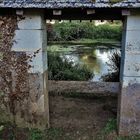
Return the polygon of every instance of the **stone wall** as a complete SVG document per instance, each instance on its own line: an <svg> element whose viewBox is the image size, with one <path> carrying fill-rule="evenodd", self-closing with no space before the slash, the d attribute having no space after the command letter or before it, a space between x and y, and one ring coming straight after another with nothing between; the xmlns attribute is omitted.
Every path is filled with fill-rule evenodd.
<svg viewBox="0 0 140 140"><path fill-rule="evenodd" d="M140 13L135 12L131 10L131 15L127 16L125 19L123 31L123 38L122 59L121 78L121 93L119 99L119 105L118 109L120 109L118 113L119 135L125 135L140 134Z"/></svg>
<svg viewBox="0 0 140 140"><path fill-rule="evenodd" d="M54 94L64 94L62 93L69 94L74 94L78 93L86 96L90 95L97 96L117 96L119 94L120 90L120 84L117 82L96 82L80 81L50 81L49 79L49 85L48 83L49 87L48 87L50 94L56 93Z"/></svg>
<svg viewBox="0 0 140 140"><path fill-rule="evenodd" d="M12 56L14 59L13 53L11 50L13 42L12 40L14 36L14 33L17 27L17 17L14 15L7 15L3 16L0 16L0 101L1 117L2 121L7 120L12 120L12 115L9 113L13 112L14 113L12 108L14 108L12 104L14 103L10 104L10 101L14 102L13 96L12 95L14 94L12 90L12 81L11 72L13 68L13 66L12 65L14 60L12 60Z"/></svg>
<svg viewBox="0 0 140 140"><path fill-rule="evenodd" d="M0 50L1 54L0 65L1 65L0 70L0 79L1 84L0 88L2 100L4 107L10 114L9 116L13 122L22 127L30 127L44 129L49 126L49 107L48 103L47 78L47 54L46 49L47 43L46 38L47 40L46 33L46 25L42 10L38 10L38 12L31 10L25 10L23 15L17 16L12 16L12 15L1 17L6 21L1 20L1 24L2 40L2 44Z"/></svg>

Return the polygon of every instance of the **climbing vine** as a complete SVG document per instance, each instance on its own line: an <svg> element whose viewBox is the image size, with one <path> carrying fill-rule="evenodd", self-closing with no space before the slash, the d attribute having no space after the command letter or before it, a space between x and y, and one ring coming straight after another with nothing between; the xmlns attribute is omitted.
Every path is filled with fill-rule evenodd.
<svg viewBox="0 0 140 140"><path fill-rule="evenodd" d="M24 118L25 116L25 112L26 114L28 109L27 105L28 105L30 87L29 86L29 71L32 66L31 66L29 62L32 62L32 59L37 56L35 55L40 51L38 50L32 54L28 54L25 52L17 52L13 50L12 49L13 43L17 43L14 40L15 31L17 28L17 23L21 18L20 16L20 18L16 16L11 15L9 16L0 17L0 31L1 35L0 48L0 105L4 105L5 109L7 109L13 116L13 122L16 123L15 117L16 115L19 111L21 112L21 116L20 117Z"/></svg>

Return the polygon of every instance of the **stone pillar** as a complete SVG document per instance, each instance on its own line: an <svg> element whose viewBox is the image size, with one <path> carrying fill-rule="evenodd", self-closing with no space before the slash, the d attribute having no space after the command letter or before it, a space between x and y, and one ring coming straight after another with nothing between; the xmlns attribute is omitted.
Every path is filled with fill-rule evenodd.
<svg viewBox="0 0 140 140"><path fill-rule="evenodd" d="M19 18L18 25L18 26L15 32L14 42L13 45L12 50L16 53L17 57L22 57L23 55L30 56L32 57L28 64L32 67L28 70L28 76L25 85L26 83L27 92L29 92L29 96L24 99L20 105L17 105L17 108L19 108L18 112L16 116L16 122L18 126L24 127L28 127L39 128L43 129L49 126L49 114L48 95L48 91L47 84L48 80L47 63L47 54L46 49L47 45L46 26L46 24L44 16L42 11L38 10L25 10L24 9L22 18Z"/></svg>
<svg viewBox="0 0 140 140"><path fill-rule="evenodd" d="M137 14L131 13L131 15L126 17L124 23L123 32L122 55L121 79L121 90L119 99L118 116L118 130L120 135L140 134L140 14Z"/></svg>

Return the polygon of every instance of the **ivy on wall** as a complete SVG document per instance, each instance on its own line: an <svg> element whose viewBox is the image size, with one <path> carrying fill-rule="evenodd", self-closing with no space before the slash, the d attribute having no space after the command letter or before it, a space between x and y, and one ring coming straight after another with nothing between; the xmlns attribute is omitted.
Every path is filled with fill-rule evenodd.
<svg viewBox="0 0 140 140"><path fill-rule="evenodd" d="M18 43L13 40L13 39L15 35L15 31L17 27L18 20L22 19L18 17L13 15L9 15L11 16L0 16L0 31L1 35L0 52L0 108L2 104L3 105L4 105L5 110L9 111L12 116L12 123L16 124L16 116L19 111L23 119L27 117L29 109L28 108L28 103L30 100L30 96L29 95L31 88L29 85L29 71L32 66L31 66L29 62L32 62L32 59L37 56L35 55L40 51L38 50L31 55L32 54L26 54L26 52L17 52L12 50L13 43ZM28 120L31 122L32 124L32 120Z"/></svg>

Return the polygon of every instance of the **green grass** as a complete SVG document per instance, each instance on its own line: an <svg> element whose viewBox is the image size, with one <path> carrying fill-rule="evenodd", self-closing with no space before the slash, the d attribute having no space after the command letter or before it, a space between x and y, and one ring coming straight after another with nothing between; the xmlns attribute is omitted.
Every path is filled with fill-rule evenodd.
<svg viewBox="0 0 140 140"><path fill-rule="evenodd" d="M21 138L25 139L24 138L27 140L75 140L75 136L74 132L72 133L66 132L65 129L61 128L50 128L46 130L42 131L37 129L26 129L16 128L16 136L19 138L23 137ZM116 119L113 118L109 119L106 125L98 135L95 140L140 140L140 135L136 136L123 137L117 136L117 135L116 131L117 127L116 123L117 125ZM13 129L12 131L13 126L8 123L6 124L4 124L0 125L0 140L14 140L13 137L13 133L12 135ZM1 134L5 133L7 135L6 138L6 139L2 137L3 135ZM87 139L85 140L89 140L91 139Z"/></svg>
<svg viewBox="0 0 140 140"><path fill-rule="evenodd" d="M65 45L63 44L68 45L68 44L71 45L83 45L90 46L101 45L105 45L110 46L108 45L120 46L120 42L116 40L110 39L79 39L79 40L65 41L48 41L49 46L50 45L54 44L58 44L63 45L61 44Z"/></svg>
<svg viewBox="0 0 140 140"><path fill-rule="evenodd" d="M45 133L44 132L37 129L31 129L29 132L29 138L27 139L32 140L43 140L45 136Z"/></svg>
<svg viewBox="0 0 140 140"><path fill-rule="evenodd" d="M32 140L72 140L67 136L65 135L64 130L65 129L59 128L50 128L44 131L41 131L37 129L31 129L29 132L29 138L27 139Z"/></svg>
<svg viewBox="0 0 140 140"><path fill-rule="evenodd" d="M68 137L65 133L64 134L65 130L61 128L50 128L43 131L42 131L38 129L19 128L17 126L14 132L13 130L13 126L10 122L6 122L8 123L0 124L0 140L18 140L22 138L22 140L50 140L71 140L70 137Z"/></svg>
<svg viewBox="0 0 140 140"><path fill-rule="evenodd" d="M104 133L106 134L111 133L111 132L116 130L117 126L117 122L116 119L111 118L111 119L108 120L108 122L103 130Z"/></svg>
<svg viewBox="0 0 140 140"><path fill-rule="evenodd" d="M118 136L117 133L117 120L113 118L109 119L106 125L98 136L97 139L98 140L108 140L109 139L110 140L110 136L111 138L111 140L136 140L140 140L140 135L127 136L123 137L124 136Z"/></svg>
<svg viewBox="0 0 140 140"><path fill-rule="evenodd" d="M59 128L51 128L47 130L46 136L46 140L71 140L71 138L69 136L65 135L64 130L65 129Z"/></svg>

